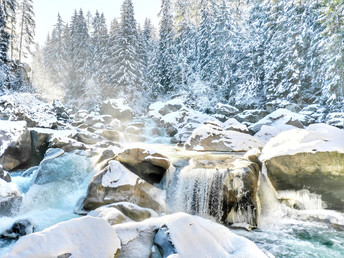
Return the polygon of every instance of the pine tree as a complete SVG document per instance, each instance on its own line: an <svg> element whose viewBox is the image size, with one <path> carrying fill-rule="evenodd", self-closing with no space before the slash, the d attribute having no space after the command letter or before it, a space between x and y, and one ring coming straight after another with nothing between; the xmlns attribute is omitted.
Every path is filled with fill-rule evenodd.
<svg viewBox="0 0 344 258"><path fill-rule="evenodd" d="M142 91L142 65L139 54L138 35L136 25L136 21L134 17L134 8L131 0L125 0L122 5L121 12L121 19L118 37L117 36L115 54L117 61L118 69L114 75L115 79L115 90L118 96L125 97L130 102L138 99Z"/></svg>
<svg viewBox="0 0 344 258"><path fill-rule="evenodd" d="M158 56L158 67L160 75L161 94L164 95L173 93L175 86L176 60L175 35L173 24L172 4L170 0L162 0L160 15L161 19L160 24L160 28L159 35L160 33Z"/></svg>
<svg viewBox="0 0 344 258"><path fill-rule="evenodd" d="M18 6L20 15L19 22L19 45L18 49L19 53L19 60L21 63L22 57L26 58L30 53L31 55L31 51L30 46L34 43L35 27L33 4L32 0L22 0Z"/></svg>

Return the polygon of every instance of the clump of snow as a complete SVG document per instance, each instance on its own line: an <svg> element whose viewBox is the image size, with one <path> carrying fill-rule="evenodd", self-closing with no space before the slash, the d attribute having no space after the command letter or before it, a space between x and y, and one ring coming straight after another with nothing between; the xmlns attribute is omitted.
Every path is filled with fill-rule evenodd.
<svg viewBox="0 0 344 258"><path fill-rule="evenodd" d="M105 258L114 257L114 254L117 253L120 248L120 241L117 236L116 231L103 219L86 216L86 217L74 219L64 222L59 223L40 232L34 233L23 237L18 240L9 253L4 256L4 258L20 258L24 257L28 258L47 257L59 257L60 255L69 254L73 257L90 257Z"/></svg>
<svg viewBox="0 0 344 258"><path fill-rule="evenodd" d="M290 125L282 125L278 127L274 127L266 125L263 125L261 128L254 136L260 140L265 143L267 142L273 137L277 136L280 132L290 130L296 128Z"/></svg>
<svg viewBox="0 0 344 258"><path fill-rule="evenodd" d="M114 188L119 186L122 185L135 185L140 182L141 179L121 164L120 162L116 161L110 161L109 164L109 168L102 178L102 185L105 187L110 187Z"/></svg>
<svg viewBox="0 0 344 258"><path fill-rule="evenodd" d="M149 219L139 223L128 223L113 226L122 242L123 256L130 257L149 256L151 253L151 247L153 243L153 237L157 229L164 227L168 228L169 240L174 247L176 253L172 256L179 257L266 257L264 253L252 242L244 237L238 236L232 232L226 227L203 218L182 213L176 213L174 214L158 218Z"/></svg>
<svg viewBox="0 0 344 258"><path fill-rule="evenodd" d="M23 136L27 130L27 123L24 121L14 121L0 120L0 127L1 141L0 152L0 156L4 154L5 150L8 148L11 143L16 142Z"/></svg>
<svg viewBox="0 0 344 258"><path fill-rule="evenodd" d="M57 123L56 115L52 106L37 99L33 94L27 93L13 93L13 94L1 96L0 99L0 112L3 118L3 119L14 120L23 120L27 121L29 126L33 127L33 126L50 128Z"/></svg>
<svg viewBox="0 0 344 258"><path fill-rule="evenodd" d="M265 161L277 156L288 155L293 155L299 153L312 152L310 153L319 152L330 152L334 151L337 152L344 153L344 130L328 125L320 123L322 124L313 124L309 126L305 129L294 129L280 133L275 137L270 140L264 147L262 151L262 155L260 157L260 161Z"/></svg>

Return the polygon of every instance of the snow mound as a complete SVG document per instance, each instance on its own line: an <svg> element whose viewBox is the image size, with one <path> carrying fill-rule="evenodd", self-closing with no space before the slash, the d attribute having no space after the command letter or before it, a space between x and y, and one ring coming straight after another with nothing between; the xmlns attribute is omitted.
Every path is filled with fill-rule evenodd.
<svg viewBox="0 0 344 258"><path fill-rule="evenodd" d="M15 143L19 141L22 136L27 132L27 123L24 121L14 121L0 120L0 125L1 141L0 152L0 156L3 155L6 150L10 145L11 143Z"/></svg>
<svg viewBox="0 0 344 258"><path fill-rule="evenodd" d="M4 258L21 258L58 257L62 255L67 255L63 257L90 257L105 258L114 257L114 254L118 252L120 248L120 242L114 229L103 219L102 219L87 216L82 218L73 219L69 221L59 223L40 232L34 233L23 237L18 240L9 253L4 256Z"/></svg>
<svg viewBox="0 0 344 258"><path fill-rule="evenodd" d="M262 151L262 155L260 157L260 161L265 161L277 156L289 155L293 155L298 153L315 152L335 152L344 153L344 130L328 125L321 123L319 124L313 124L309 126L305 129L294 129L280 133L275 137L270 140L264 147Z"/></svg>
<svg viewBox="0 0 344 258"><path fill-rule="evenodd" d="M27 121L29 127L41 127L50 128L54 126L57 122L56 114L52 106L37 99L33 94L27 93L13 93L15 94L5 95L0 97L0 111L2 118L0 119L11 120L23 120Z"/></svg>
<svg viewBox="0 0 344 258"><path fill-rule="evenodd" d="M114 188L123 185L135 185L140 182L140 178L130 171L119 162L117 161L110 161L109 164L109 168L102 178L102 185L105 187L110 187Z"/></svg>
<svg viewBox="0 0 344 258"><path fill-rule="evenodd" d="M170 257L224 257L266 257L264 253L252 242L244 237L238 236L233 233L226 227L216 223L197 216L189 215L185 213L176 213L174 214L157 218L149 219L139 223L128 223L113 226L122 242L122 247L121 254L125 257L143 257L151 255L154 236L157 230L166 227L168 229L165 243L168 242L174 247L174 253ZM166 258L166 254L159 254Z"/></svg>

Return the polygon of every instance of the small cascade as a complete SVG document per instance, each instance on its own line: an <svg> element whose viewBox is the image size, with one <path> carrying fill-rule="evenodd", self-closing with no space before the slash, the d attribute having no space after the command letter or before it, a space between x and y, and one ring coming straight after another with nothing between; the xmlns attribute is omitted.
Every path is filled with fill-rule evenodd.
<svg viewBox="0 0 344 258"><path fill-rule="evenodd" d="M291 206L299 210L320 210L326 208L326 204L321 200L321 195L316 194L314 193L310 193L310 191L306 189L305 189L297 191L293 190L279 191L278 194L280 200L285 200L290 203L288 204Z"/></svg>
<svg viewBox="0 0 344 258"><path fill-rule="evenodd" d="M215 169L195 168L188 166L172 177L168 193L168 205L170 213L182 211L191 214L210 218L210 217L214 218L218 221L222 220L224 214L223 199L223 189L225 174L223 171Z"/></svg>

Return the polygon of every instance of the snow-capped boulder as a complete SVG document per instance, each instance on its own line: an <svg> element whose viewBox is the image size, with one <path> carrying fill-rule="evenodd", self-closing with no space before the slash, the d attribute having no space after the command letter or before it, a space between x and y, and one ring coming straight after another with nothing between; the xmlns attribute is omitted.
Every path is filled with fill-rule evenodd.
<svg viewBox="0 0 344 258"><path fill-rule="evenodd" d="M16 184L12 182L9 183L0 178L0 217L3 216L10 216L17 211L22 200L22 196L18 189Z"/></svg>
<svg viewBox="0 0 344 258"><path fill-rule="evenodd" d="M53 182L73 181L78 182L82 182L82 181L92 169L89 159L82 153L76 152L66 153L61 149L49 149L46 154L44 160L40 164L38 169L36 175L34 182L39 185L46 184Z"/></svg>
<svg viewBox="0 0 344 258"><path fill-rule="evenodd" d="M97 134L93 133L84 130L79 132L78 132L76 136L75 135L75 139L79 142L89 145L93 145L97 143L101 142L105 140L104 138Z"/></svg>
<svg viewBox="0 0 344 258"><path fill-rule="evenodd" d="M166 171L170 166L170 162L169 158L153 150L144 149L140 148L129 148L131 149L126 149L120 152L116 155L115 159L120 162L141 178L150 183L159 183L163 177Z"/></svg>
<svg viewBox="0 0 344 258"><path fill-rule="evenodd" d="M245 223L251 227L257 227L260 210L259 202L259 198L257 194L259 174L259 168L257 164L240 157L227 155L225 156L214 156L201 155L191 160L189 165L181 169L178 175L178 180L174 186L167 189L168 208L170 213L181 211L207 217L211 216L218 221L226 224L241 223ZM171 185L171 182L166 183Z"/></svg>
<svg viewBox="0 0 344 258"><path fill-rule="evenodd" d="M11 182L11 178L10 174L6 171L4 170L2 165L0 165L0 179L2 179L7 182Z"/></svg>
<svg viewBox="0 0 344 258"><path fill-rule="evenodd" d="M15 94L0 96L0 109L1 119L10 120L22 120L26 121L29 127L38 127L51 128L56 126L57 122L56 114L52 106L37 99L33 94L25 93L13 93Z"/></svg>
<svg viewBox="0 0 344 258"><path fill-rule="evenodd" d="M276 136L283 131L291 130L296 128L290 125L287 125L276 127L265 125L263 125L260 129L254 136L256 138L265 143L269 141L272 138Z"/></svg>
<svg viewBox="0 0 344 258"><path fill-rule="evenodd" d="M178 213L162 217L149 219L142 222L133 222L124 224L120 224L113 226L117 233L121 241L121 257L266 257L264 253L252 242L244 237L238 236L233 233L226 227L205 219L183 213Z"/></svg>
<svg viewBox="0 0 344 258"><path fill-rule="evenodd" d="M200 125L207 121L218 121L217 119L208 115L194 110L184 105L182 99L178 98L165 102L157 102L150 105L149 110L149 116L157 123L159 127L165 128L167 133L170 137L174 137L172 140L173 143L184 143L191 134L192 131Z"/></svg>
<svg viewBox="0 0 344 258"><path fill-rule="evenodd" d="M158 214L154 210L147 208L143 208L135 204L126 202L118 202L120 203L115 203L108 205L102 206L88 213L89 216L99 217L107 220L110 225L113 225L122 223L135 221L138 222L145 220L152 217L158 217Z"/></svg>
<svg viewBox="0 0 344 258"><path fill-rule="evenodd" d="M246 125L241 123L234 118L230 118L223 122L222 127L226 130L236 131L244 133L249 133L249 131Z"/></svg>
<svg viewBox="0 0 344 258"><path fill-rule="evenodd" d="M337 112L335 113L330 113L327 115L325 120L326 124L328 124L339 128L344 129L344 112Z"/></svg>
<svg viewBox="0 0 344 258"><path fill-rule="evenodd" d="M106 129L101 132L101 136L111 141L119 142L123 137L119 131L112 129Z"/></svg>
<svg viewBox="0 0 344 258"><path fill-rule="evenodd" d="M117 99L112 99L104 101L103 100L102 106L100 112L103 115L111 115L112 117L124 122L128 121L132 119L134 115L134 111L128 105L125 99L121 98Z"/></svg>
<svg viewBox="0 0 344 258"><path fill-rule="evenodd" d="M88 211L93 210L101 206L118 202L130 202L140 206L150 208L161 213L164 209L164 191L156 187L151 185L126 168L119 161L110 161L109 166L99 173L94 176L91 181L88 188L86 197L82 202L80 209L80 211Z"/></svg>
<svg viewBox="0 0 344 258"><path fill-rule="evenodd" d="M27 123L24 121L16 121L16 122L4 120L0 120L0 162L5 170L12 170L18 167L18 166L26 164L29 160L31 156L31 138L30 133L27 127Z"/></svg>
<svg viewBox="0 0 344 258"><path fill-rule="evenodd" d="M248 134L242 133L236 131L226 130L219 126L213 123L207 123L202 125L195 130L187 141L184 145L185 148L189 150L206 151L210 151L241 152L246 151L253 148L259 148L263 147L263 143L256 138Z"/></svg>
<svg viewBox="0 0 344 258"><path fill-rule="evenodd" d="M296 113L294 113L286 109L279 109L263 118L254 124L250 125L249 129L255 133L257 133L261 128L264 125L275 127L281 130L288 130L296 127L297 128L303 128L305 123L307 122L307 116Z"/></svg>
<svg viewBox="0 0 344 258"><path fill-rule="evenodd" d="M292 112L296 112L294 113L300 112L301 108L298 104L290 102L286 100L282 100L278 99L279 100L274 100L267 103L266 104L266 109L270 114L278 109L286 109Z"/></svg>
<svg viewBox="0 0 344 258"><path fill-rule="evenodd" d="M228 118L229 117L231 117L239 113L240 111L236 107L226 104L221 103L217 103L215 107L215 114L222 115Z"/></svg>
<svg viewBox="0 0 344 258"><path fill-rule="evenodd" d="M259 121L261 119L268 115L268 112L264 110L260 109L254 109L250 110L246 110L234 116L234 118L238 120L240 122L250 123L255 123Z"/></svg>
<svg viewBox="0 0 344 258"><path fill-rule="evenodd" d="M18 219L20 220L16 220L11 227L2 233L1 232L0 238L15 239L17 239L23 236L30 234L34 232L34 226L31 220L27 219Z"/></svg>
<svg viewBox="0 0 344 258"><path fill-rule="evenodd" d="M20 238L4 258L19 258L24 257L28 258L47 257L93 257L102 258L117 257L120 251L120 246L121 244L115 230L103 219L88 216L80 218L74 219L64 222L59 223L40 232L34 233Z"/></svg>
<svg viewBox="0 0 344 258"><path fill-rule="evenodd" d="M58 120L61 120L66 121L70 120L70 117L67 112L65 108L61 102L61 101L58 100L57 99L53 100L53 107L56 114Z"/></svg>
<svg viewBox="0 0 344 258"><path fill-rule="evenodd" d="M342 209L344 205L343 197L344 193L344 131L335 127L324 124L313 124L304 129L295 129L280 133L269 141L263 149L260 158L266 165L268 175L271 181L277 190L287 190L291 189L298 190L306 188L313 192L322 195L323 200L327 202L329 207Z"/></svg>

